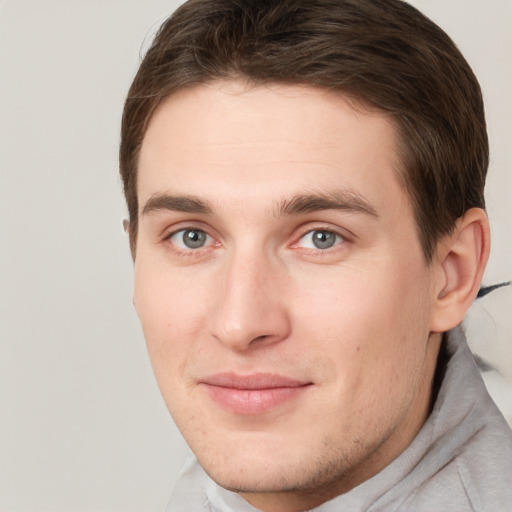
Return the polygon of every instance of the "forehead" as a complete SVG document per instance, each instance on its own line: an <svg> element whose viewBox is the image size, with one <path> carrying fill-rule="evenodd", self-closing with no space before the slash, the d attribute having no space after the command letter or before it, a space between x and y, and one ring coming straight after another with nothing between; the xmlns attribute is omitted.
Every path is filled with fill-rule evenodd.
<svg viewBox="0 0 512 512"><path fill-rule="evenodd" d="M390 191L382 187L386 183L397 191L397 169L399 165L396 147L396 129L389 115L371 110L339 94L305 86L276 85L256 86L238 81L218 81L179 91L165 99L157 109L148 127L141 149L139 162L138 195L141 206L153 195L165 191L189 194L191 190L203 191L222 204L253 194L278 201L305 190L345 188L368 195L376 202L381 202Z"/></svg>

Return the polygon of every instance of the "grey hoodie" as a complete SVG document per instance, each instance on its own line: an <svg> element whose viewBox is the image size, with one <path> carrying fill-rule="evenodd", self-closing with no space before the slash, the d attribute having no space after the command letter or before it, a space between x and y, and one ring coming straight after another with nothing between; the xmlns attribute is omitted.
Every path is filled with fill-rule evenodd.
<svg viewBox="0 0 512 512"><path fill-rule="evenodd" d="M471 511L494 512L512 512L512 431L487 392L461 328L456 328L446 335L446 354L448 359L434 407L424 426L407 449L378 474L346 493L314 509L314 512L402 511L413 512L460 512ZM190 458L182 471L165 512L255 512L258 511L237 494L223 489L207 476L195 459Z"/></svg>

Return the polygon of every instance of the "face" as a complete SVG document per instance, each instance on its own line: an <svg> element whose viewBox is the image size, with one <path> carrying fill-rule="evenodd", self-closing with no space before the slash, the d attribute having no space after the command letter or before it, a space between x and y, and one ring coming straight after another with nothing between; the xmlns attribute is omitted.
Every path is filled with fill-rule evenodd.
<svg viewBox="0 0 512 512"><path fill-rule="evenodd" d="M410 203L397 177L398 163L394 125L386 115L355 107L339 95L301 86L251 86L238 82L215 82L179 92L162 102L149 125L140 154L138 192L140 211L136 254L134 303L142 324L156 378L172 416L205 470L222 486L239 491L254 505L297 499L303 504L324 501L367 479L393 460L411 442L427 415L431 380L437 351L430 331L432 296L432 271L423 258Z"/></svg>

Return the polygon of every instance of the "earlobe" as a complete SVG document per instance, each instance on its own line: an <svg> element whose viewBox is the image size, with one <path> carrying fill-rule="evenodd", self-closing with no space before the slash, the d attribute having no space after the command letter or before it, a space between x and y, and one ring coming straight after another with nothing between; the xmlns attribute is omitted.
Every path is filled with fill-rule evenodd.
<svg viewBox="0 0 512 512"><path fill-rule="evenodd" d="M489 221L486 214L481 208L474 208L467 211L465 215L458 220L453 232L443 238L438 244L438 249L433 264L437 266L435 277L434 301L431 319L431 332L444 332L456 326L461 322L476 296L489 255L490 243Z"/></svg>

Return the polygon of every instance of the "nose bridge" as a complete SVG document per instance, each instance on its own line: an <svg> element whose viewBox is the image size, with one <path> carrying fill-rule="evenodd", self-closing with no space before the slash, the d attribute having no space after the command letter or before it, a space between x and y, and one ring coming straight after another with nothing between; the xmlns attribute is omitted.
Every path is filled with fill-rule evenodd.
<svg viewBox="0 0 512 512"><path fill-rule="evenodd" d="M256 342L259 344L276 342L286 337L289 327L289 321L284 301L283 289L279 290L282 272L278 263L261 250L253 250L247 247L234 249L225 262L219 291L217 307L214 315L212 328L213 334L218 340L236 350L243 350Z"/></svg>

